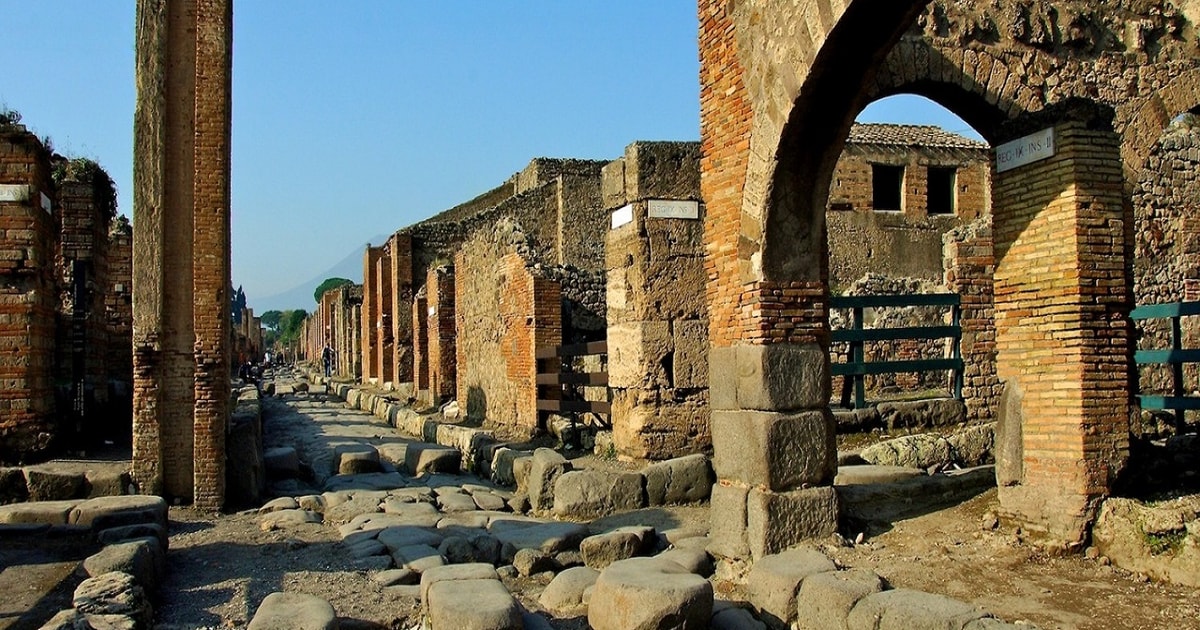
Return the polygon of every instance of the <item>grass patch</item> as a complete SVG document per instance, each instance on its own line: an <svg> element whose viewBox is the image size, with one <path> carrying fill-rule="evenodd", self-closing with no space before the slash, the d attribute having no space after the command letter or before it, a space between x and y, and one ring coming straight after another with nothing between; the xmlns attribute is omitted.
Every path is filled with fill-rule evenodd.
<svg viewBox="0 0 1200 630"><path fill-rule="evenodd" d="M1168 553L1175 554L1182 548L1183 542L1187 534L1186 530L1181 530L1162 534L1158 534L1142 533L1144 543L1149 549L1151 554L1156 556Z"/></svg>

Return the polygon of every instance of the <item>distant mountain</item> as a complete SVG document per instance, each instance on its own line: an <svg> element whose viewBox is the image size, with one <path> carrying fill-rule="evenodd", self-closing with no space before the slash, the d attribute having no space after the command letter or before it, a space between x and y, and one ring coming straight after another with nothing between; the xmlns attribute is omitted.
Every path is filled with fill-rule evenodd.
<svg viewBox="0 0 1200 630"><path fill-rule="evenodd" d="M339 277L349 279L356 283L362 283L364 246L360 246L349 253L339 262L308 280L284 292L261 298L249 295L249 304L257 315L272 310L302 309L311 313L316 305L313 298L313 292L320 283L329 277ZM390 235L373 236L368 242L374 245L382 244Z"/></svg>

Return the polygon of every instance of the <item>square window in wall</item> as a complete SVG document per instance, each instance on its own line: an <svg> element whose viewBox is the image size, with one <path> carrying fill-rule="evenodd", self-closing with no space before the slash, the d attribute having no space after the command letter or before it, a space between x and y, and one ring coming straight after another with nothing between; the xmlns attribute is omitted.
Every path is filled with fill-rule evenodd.
<svg viewBox="0 0 1200 630"><path fill-rule="evenodd" d="M929 215L953 215L956 211L956 167L929 167L927 175L927 211Z"/></svg>
<svg viewBox="0 0 1200 630"><path fill-rule="evenodd" d="M875 211L902 211L902 190L904 174L904 167L878 164L872 164L872 205Z"/></svg>

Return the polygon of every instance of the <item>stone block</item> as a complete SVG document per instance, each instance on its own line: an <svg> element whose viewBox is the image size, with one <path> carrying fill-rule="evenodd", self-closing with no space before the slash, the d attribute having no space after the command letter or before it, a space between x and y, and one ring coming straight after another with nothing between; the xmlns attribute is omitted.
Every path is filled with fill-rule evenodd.
<svg viewBox="0 0 1200 630"><path fill-rule="evenodd" d="M368 474L382 471L378 451L372 446L364 444L353 447L347 447L339 449L338 460L338 474L347 475Z"/></svg>
<svg viewBox="0 0 1200 630"><path fill-rule="evenodd" d="M87 495L85 473L45 468L31 468L25 469L25 475L29 501L59 501L83 498Z"/></svg>
<svg viewBox="0 0 1200 630"><path fill-rule="evenodd" d="M325 600L310 594L283 592L275 592L270 594L263 600L249 624L248 630L336 630L338 626L337 616L332 606Z"/></svg>
<svg viewBox="0 0 1200 630"><path fill-rule="evenodd" d="M643 469L642 474L645 478L647 502L651 506L693 503L705 500L710 496L712 484L715 480L708 458L702 454L696 454L651 464Z"/></svg>
<svg viewBox="0 0 1200 630"><path fill-rule="evenodd" d="M940 595L905 589L894 589L871 594L858 601L847 617L847 630L942 630L946 628L962 628L971 622L988 616L984 611L967 603Z"/></svg>
<svg viewBox="0 0 1200 630"><path fill-rule="evenodd" d="M156 587L166 573L166 561L163 549L156 538L144 538L136 540L108 545L99 552L85 559L81 566L87 577L96 577L105 573L116 571L127 573L134 577L137 583L147 590Z"/></svg>
<svg viewBox="0 0 1200 630"><path fill-rule="evenodd" d="M129 472L125 471L99 470L89 470L84 473L88 498L93 498L105 496L117 496L127 494L132 482Z"/></svg>
<svg viewBox="0 0 1200 630"><path fill-rule="evenodd" d="M672 324L674 354L672 366L674 387L687 389L708 387L709 381L708 349L710 345L707 320L676 320Z"/></svg>
<svg viewBox="0 0 1200 630"><path fill-rule="evenodd" d="M524 627L520 605L498 579L478 579L474 580L449 580L436 583L427 590L424 605L430 624L430 630L520 630Z"/></svg>
<svg viewBox="0 0 1200 630"><path fill-rule="evenodd" d="M770 554L779 552L805 540L824 538L836 531L838 519L838 501L834 488L828 486L784 492L774 492L753 488L749 490L746 507L746 535L751 554L756 559Z"/></svg>
<svg viewBox="0 0 1200 630"><path fill-rule="evenodd" d="M71 524L90 526L97 530L126 525L145 523L154 523L167 528L167 504L162 497L143 495L129 495L114 497L100 497L79 502L71 514Z"/></svg>
<svg viewBox="0 0 1200 630"><path fill-rule="evenodd" d="M988 464L994 462L995 438L995 422L977 426L969 427L950 436L947 440L950 446L953 461L960 466L971 467Z"/></svg>
<svg viewBox="0 0 1200 630"><path fill-rule="evenodd" d="M406 568L421 573L436 567L444 566L447 562L437 549L425 544L418 544L399 547L393 550L391 554L395 563L398 568Z"/></svg>
<svg viewBox="0 0 1200 630"><path fill-rule="evenodd" d="M763 556L754 564L747 577L747 589L750 601L758 612L760 618L772 628L785 630L796 618L796 596L804 580L810 576L836 570L834 563L822 553L813 549L795 548L780 553Z"/></svg>
<svg viewBox="0 0 1200 630"><path fill-rule="evenodd" d="M295 448L289 446L266 449L263 454L263 462L268 478L279 479L296 478L300 476L300 463L298 454Z"/></svg>
<svg viewBox="0 0 1200 630"><path fill-rule="evenodd" d="M699 164L700 154L699 143L689 142L636 142L627 146L624 154L625 192L627 200L664 199L700 199L699 177L700 173Z"/></svg>
<svg viewBox="0 0 1200 630"><path fill-rule="evenodd" d="M752 411L716 411L712 417L713 467L718 478L753 486L762 486L775 491L791 490L804 484L817 485L831 483L836 470L836 434L832 416L827 409L792 414Z"/></svg>
<svg viewBox="0 0 1200 630"><path fill-rule="evenodd" d="M663 552L654 557L675 562L690 572L707 578L712 575L715 569L711 556L704 549L690 548L675 548Z"/></svg>
<svg viewBox="0 0 1200 630"><path fill-rule="evenodd" d="M647 538L643 532L637 531L633 528L619 528L615 530L587 537L581 541L579 549L585 565L590 568L600 570L617 561L627 559L641 554L646 551Z"/></svg>
<svg viewBox="0 0 1200 630"><path fill-rule="evenodd" d="M608 369L610 386L618 388L634 388L658 384L666 387L669 382L664 366L664 360L673 352L673 338L668 321L642 321L611 325L608 329Z"/></svg>
<svg viewBox="0 0 1200 630"><path fill-rule="evenodd" d="M97 541L104 545L109 545L141 538L151 537L157 540L162 550L166 551L169 547L169 537L166 529L155 522L115 527L97 531Z"/></svg>
<svg viewBox="0 0 1200 630"><path fill-rule="evenodd" d="M540 448L534 451L531 461L526 485L531 507L535 512L551 509L554 504L555 485L558 478L564 473L571 470L571 464L560 454L550 449Z"/></svg>
<svg viewBox="0 0 1200 630"><path fill-rule="evenodd" d="M130 617L135 620L135 627L150 628L152 623L152 607L144 589L130 574L114 571L84 580L74 591L71 603L77 611L85 615L122 615Z"/></svg>
<svg viewBox="0 0 1200 630"><path fill-rule="evenodd" d="M740 410L737 397L737 347L717 347L710 347L708 352L709 374L709 398L712 410Z"/></svg>
<svg viewBox="0 0 1200 630"><path fill-rule="evenodd" d="M635 460L659 460L671 458L680 454L705 450L711 442L709 410L703 394L680 401L658 404L658 391L630 390L614 389L612 399L613 446L617 454ZM643 397L649 400L643 403Z"/></svg>
<svg viewBox="0 0 1200 630"><path fill-rule="evenodd" d="M1020 483L1024 480L1023 451L1024 393L1016 379L1005 382L997 409L997 419L995 431L995 443L996 477L998 486L1012 486Z"/></svg>
<svg viewBox="0 0 1200 630"><path fill-rule="evenodd" d="M482 563L472 563L468 564L447 565L431 569L421 574L419 580L421 588L420 592L422 601L427 601L427 593L430 587L440 582L447 581L478 580L498 580L499 576L493 566Z"/></svg>
<svg viewBox="0 0 1200 630"><path fill-rule="evenodd" d="M461 468L461 452L457 449L430 443L411 443L406 450L405 459L405 466L410 474L415 475L438 472L457 473Z"/></svg>
<svg viewBox="0 0 1200 630"><path fill-rule="evenodd" d="M29 493L23 469L17 468L0 468L0 505L27 501L29 497Z"/></svg>
<svg viewBox="0 0 1200 630"><path fill-rule="evenodd" d="M638 509L645 506L644 479L640 473L590 470L586 471L568 471L559 476L555 482L552 500L553 512L556 516L575 519L589 519L610 514Z"/></svg>
<svg viewBox="0 0 1200 630"><path fill-rule="evenodd" d="M708 551L714 555L725 558L743 558L750 554L750 549L747 536L747 503L749 489L745 486L717 484L712 487L709 513L711 518Z"/></svg>
<svg viewBox="0 0 1200 630"><path fill-rule="evenodd" d="M914 401L881 402L876 407L882 420L890 430L929 428L951 426L963 423L966 419L966 408L963 401L950 398L939 398Z"/></svg>
<svg viewBox="0 0 1200 630"><path fill-rule="evenodd" d="M663 628L694 629L708 628L713 609L713 592L711 583L673 562L652 558L632 558L613 563L601 573L591 591L588 612L588 625L596 630L625 630Z"/></svg>
<svg viewBox="0 0 1200 630"><path fill-rule="evenodd" d="M864 465L839 466L834 484L838 486L872 484L888 484L906 480L923 475L923 471L912 468L896 466Z"/></svg>
<svg viewBox="0 0 1200 630"><path fill-rule="evenodd" d="M884 585L882 579L875 573L867 569L850 569L812 575L805 578L796 597L796 630L824 630L828 628L844 628L849 614L858 601L871 594L882 592Z"/></svg>
<svg viewBox="0 0 1200 630"><path fill-rule="evenodd" d="M626 204L625 187L625 167L623 158L618 158L603 166L601 170L601 190L603 207L610 210L621 207Z"/></svg>
<svg viewBox="0 0 1200 630"><path fill-rule="evenodd" d="M495 527L497 521L493 521L492 534L509 550L513 552L520 549L538 549L548 554L553 554L578 547L579 543L589 534L587 527L577 523L554 522L527 524L511 527Z"/></svg>
<svg viewBox="0 0 1200 630"><path fill-rule="evenodd" d="M70 501L45 501L21 503L0 506L0 524L9 525L32 525L36 524L51 525L69 525L71 515L80 501L72 500Z"/></svg>
<svg viewBox="0 0 1200 630"><path fill-rule="evenodd" d="M557 616L564 617L577 615L584 606L583 595L586 590L594 585L599 576L599 571L586 567L573 567L559 573L544 590L538 600L539 605L543 608Z"/></svg>
<svg viewBox="0 0 1200 630"><path fill-rule="evenodd" d="M860 457L869 463L881 466L895 466L918 469L941 468L950 464L953 460L950 443L938 434L930 433L904 436L869 446L860 452Z"/></svg>
<svg viewBox="0 0 1200 630"><path fill-rule="evenodd" d="M766 345L736 345L737 374L736 386L737 408L768 411L786 411L827 407L830 396L829 360L827 352L815 343L801 344L782 343Z"/></svg>
<svg viewBox="0 0 1200 630"><path fill-rule="evenodd" d="M527 486L528 480L528 475L533 461L532 454L520 454L513 458L512 465L513 478L515 482L518 493L528 494Z"/></svg>

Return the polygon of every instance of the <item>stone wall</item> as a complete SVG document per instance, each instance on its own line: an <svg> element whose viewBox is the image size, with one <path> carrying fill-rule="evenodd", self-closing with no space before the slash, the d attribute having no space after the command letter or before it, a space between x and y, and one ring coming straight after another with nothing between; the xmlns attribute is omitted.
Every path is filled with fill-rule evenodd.
<svg viewBox="0 0 1200 630"><path fill-rule="evenodd" d="M451 266L440 266L428 270L425 284L427 303L427 323L425 327L428 352L428 389L418 391L418 398L438 406L456 396L456 316L455 269Z"/></svg>
<svg viewBox="0 0 1200 630"><path fill-rule="evenodd" d="M54 397L51 378L54 357L56 292L53 273L54 234L53 203L55 192L50 173L49 153L37 138L18 125L0 128L0 280L0 375L0 460L13 462L35 459L47 452L58 432L54 416Z"/></svg>
<svg viewBox="0 0 1200 630"><path fill-rule="evenodd" d="M110 392L110 426L119 432L122 442L127 443L132 430L132 380L133 376L132 341L132 227L124 217L119 217L110 224L108 255L109 260L108 287L104 292L105 300L105 319L107 326L108 347L106 351L107 369L107 381Z"/></svg>
<svg viewBox="0 0 1200 630"><path fill-rule="evenodd" d="M946 234L944 238L945 282L947 288L960 296L960 323L962 330L960 349L964 364L963 387L962 393L969 423L987 423L995 419L1002 388L996 373L996 336L994 314L993 274L995 261L990 217L982 217Z"/></svg>
<svg viewBox="0 0 1200 630"><path fill-rule="evenodd" d="M502 220L491 230L479 230L465 241L455 257L456 283L458 381L457 400L469 418L514 436L529 436L538 430L536 375L537 371L536 348L562 343L562 295L558 282L535 276L536 255L527 237L514 221Z"/></svg>

